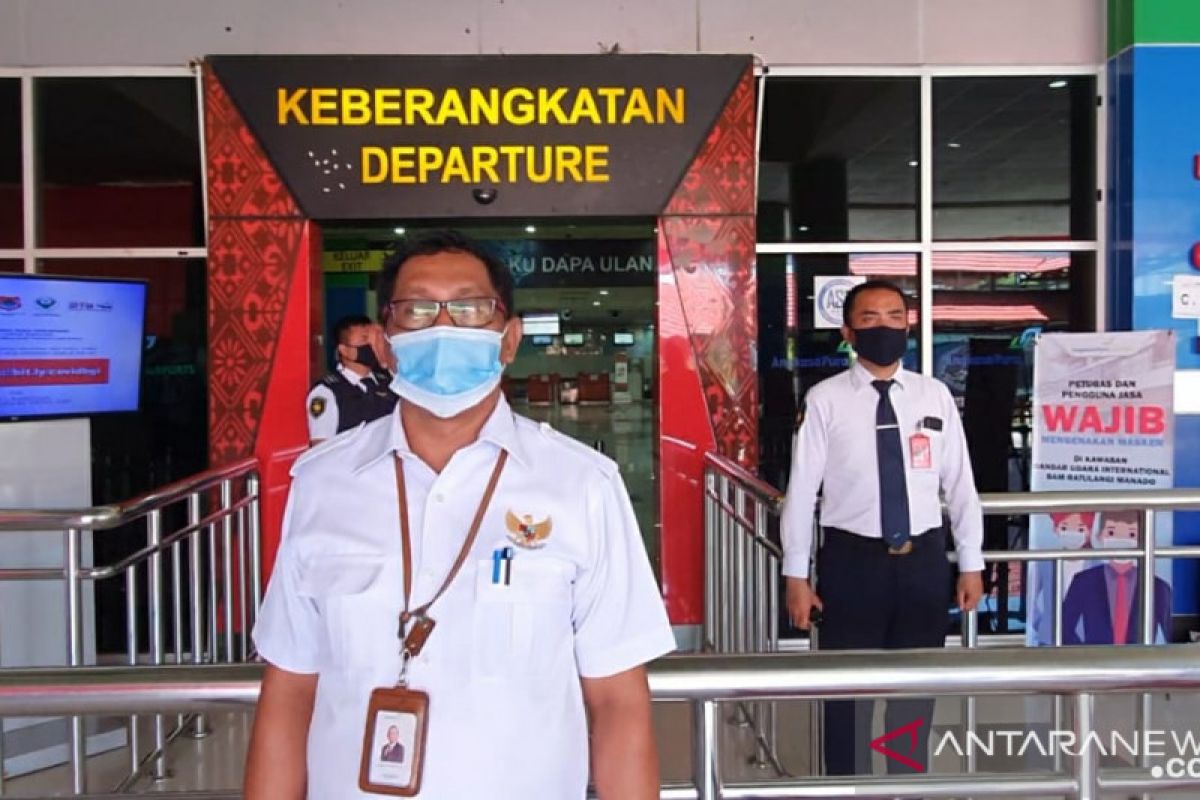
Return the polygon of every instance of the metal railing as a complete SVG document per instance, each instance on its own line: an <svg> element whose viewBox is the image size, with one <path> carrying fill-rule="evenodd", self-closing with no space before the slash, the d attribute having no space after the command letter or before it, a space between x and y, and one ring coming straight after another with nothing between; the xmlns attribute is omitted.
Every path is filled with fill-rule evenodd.
<svg viewBox="0 0 1200 800"><path fill-rule="evenodd" d="M73 510L0 510L0 535L16 531L63 537L65 558L62 567L0 568L0 581L62 581L66 596L66 673L83 675L85 655L85 584L124 579L126 636L124 661L136 671L168 663L201 665L247 661L252 654L249 637L262 597L258 460L251 458L192 476L120 504ZM112 708L112 714L126 714L129 773L114 790L123 793L148 771L157 780L167 776L166 744L186 730L199 737L208 733L204 716L178 717L169 732L165 715L154 714L152 748L143 754L136 707ZM88 566L83 556L89 535L137 535L136 524L143 523L145 544L112 564ZM75 794L86 791L87 744L81 710L66 702L56 714L68 715L70 767ZM144 619L148 642L140 642L139 580L146 585ZM26 670L2 669L0 681ZM4 736L0 732L0 767L4 764ZM0 626L11 623L0 608ZM4 793L4 776L0 768L0 796Z"/></svg>
<svg viewBox="0 0 1200 800"><path fill-rule="evenodd" d="M1094 800L1104 791L1172 791L1200 787L1200 778L1158 776L1146 768L1101 769L1094 750L1080 746L1065 770L954 775L867 776L738 782L724 782L721 753L720 709L723 704L797 699L961 695L1054 694L1073 698L1075 732L1082 743L1094 734L1093 698L1110 693L1200 690L1200 660L1188 646L1136 647L1102 647L890 652L885 660L870 652L669 656L652 663L649 670L651 692L655 702L690 702L693 709L691 783L664 785L660 797L675 800L731 800L743 798L824 798L866 795L896 797L1022 797L1052 795ZM0 715L212 712L247 709L257 700L262 665L243 665L11 670L0 672ZM223 793L161 792L159 796L177 798L237 798L238 791Z"/></svg>
<svg viewBox="0 0 1200 800"><path fill-rule="evenodd" d="M709 452L705 467L705 612L702 641L706 651L721 653L774 652L779 646L779 577L783 551L772 535L772 521L779 516L784 494L728 459ZM1200 546L1156 546L1155 525L1159 513L1200 509L1200 490L1149 490L1145 491L993 493L980 494L984 516L1013 516L1057 512L1090 512L1136 510L1141 514L1142 539L1140 548L1105 550L1102 557L1135 559L1138 571L1140 635L1142 645L1154 644L1154 580L1150 580L1156 559L1200 558ZM1062 645L1062 610L1064 562L1081 560L1079 550L983 551L986 564L1009 562L1053 562L1051 636L1055 645ZM775 762L775 710L771 704L743 705L734 721L754 727L759 752L755 759ZM961 644L966 649L978 648L978 610L962 615ZM818 707L810 720L811 763L820 764L821 727ZM1143 694L1138 710L1138 724L1145 730L1151 723L1151 697ZM968 730L974 732L976 724L976 699L967 693L963 701ZM1065 714L1061 698L1055 698L1054 725L1060 726ZM973 754L966 755L964 766L968 772L975 770Z"/></svg>

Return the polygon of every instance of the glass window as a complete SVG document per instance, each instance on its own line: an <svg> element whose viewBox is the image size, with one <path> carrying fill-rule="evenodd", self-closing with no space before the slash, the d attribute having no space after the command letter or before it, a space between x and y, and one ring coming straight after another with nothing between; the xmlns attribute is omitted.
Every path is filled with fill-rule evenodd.
<svg viewBox="0 0 1200 800"><path fill-rule="evenodd" d="M59 247L120 246L137 247L201 245L204 241L202 189L195 81L189 78L59 78L38 80L35 85L41 209L40 245Z"/></svg>
<svg viewBox="0 0 1200 800"><path fill-rule="evenodd" d="M14 273L14 272L23 272L23 262L16 260L0 260L0 272Z"/></svg>
<svg viewBox="0 0 1200 800"><path fill-rule="evenodd" d="M1085 75L1066 78L1043 77L940 78L933 81L933 230L935 240L1065 239L1093 240L1096 233L1096 91L1094 78Z"/></svg>
<svg viewBox="0 0 1200 800"><path fill-rule="evenodd" d="M0 79L0 248L22 248L23 211L22 192L21 103L19 79Z"/></svg>
<svg viewBox="0 0 1200 800"><path fill-rule="evenodd" d="M790 460L791 435L800 399L811 386L844 370L850 364L850 351L841 334L841 299L853 283L880 277L897 284L909 295L911 336L904 366L918 371L920 350L917 309L919 304L918 254L842 254L758 255L759 369L763 413L760 421L761 467L764 478L779 487L785 486Z"/></svg>
<svg viewBox="0 0 1200 800"><path fill-rule="evenodd" d="M759 241L784 242L910 241L918 238L919 81L915 78L893 79L859 78L767 78L761 138L759 193Z"/></svg>

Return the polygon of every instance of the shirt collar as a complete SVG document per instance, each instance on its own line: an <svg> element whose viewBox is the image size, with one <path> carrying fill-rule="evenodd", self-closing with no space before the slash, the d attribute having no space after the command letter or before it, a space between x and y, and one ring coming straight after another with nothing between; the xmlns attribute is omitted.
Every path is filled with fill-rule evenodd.
<svg viewBox="0 0 1200 800"><path fill-rule="evenodd" d="M850 378L853 386L856 391L872 387L872 383L877 379L856 359L850 369ZM906 371L902 363L891 378L900 388L905 388L912 377L913 373Z"/></svg>
<svg viewBox="0 0 1200 800"><path fill-rule="evenodd" d="M340 362L337 366L337 371L353 385L356 386L362 386L363 378Z"/></svg>
<svg viewBox="0 0 1200 800"><path fill-rule="evenodd" d="M410 449L401 419L401 398L390 418L391 424L368 427L370 439L366 441L356 458L353 467L354 472L360 472L390 453L403 456L417 457ZM477 441L487 442L508 452L509 456L526 468L530 463L524 446L521 441L514 414L502 393L493 411L481 430Z"/></svg>

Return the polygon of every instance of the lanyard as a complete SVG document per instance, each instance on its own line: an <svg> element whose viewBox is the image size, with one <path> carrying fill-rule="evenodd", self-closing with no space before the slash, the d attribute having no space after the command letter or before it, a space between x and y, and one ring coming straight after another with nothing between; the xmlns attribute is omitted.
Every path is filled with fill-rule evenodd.
<svg viewBox="0 0 1200 800"><path fill-rule="evenodd" d="M507 460L507 451L501 449L467 536L452 567L438 590L430 600L417 608L410 610L412 574L411 538L406 487L402 460L398 455L394 462L399 504L404 575L404 608L399 618L398 635L402 640L402 663L399 684L405 685L408 661L420 653L436 622L427 615L427 610L444 594L461 569L476 539L483 518L489 505ZM411 621L411 630L405 631Z"/></svg>

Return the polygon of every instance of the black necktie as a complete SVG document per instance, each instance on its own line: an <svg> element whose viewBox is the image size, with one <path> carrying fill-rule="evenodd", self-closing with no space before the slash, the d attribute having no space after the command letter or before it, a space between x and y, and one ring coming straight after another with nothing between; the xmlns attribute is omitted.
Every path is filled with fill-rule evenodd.
<svg viewBox="0 0 1200 800"><path fill-rule="evenodd" d="M910 525L902 438L894 409L889 397L889 392L894 380L876 380L871 383L879 394L876 412L876 439L882 538L891 548L902 547L910 538Z"/></svg>

